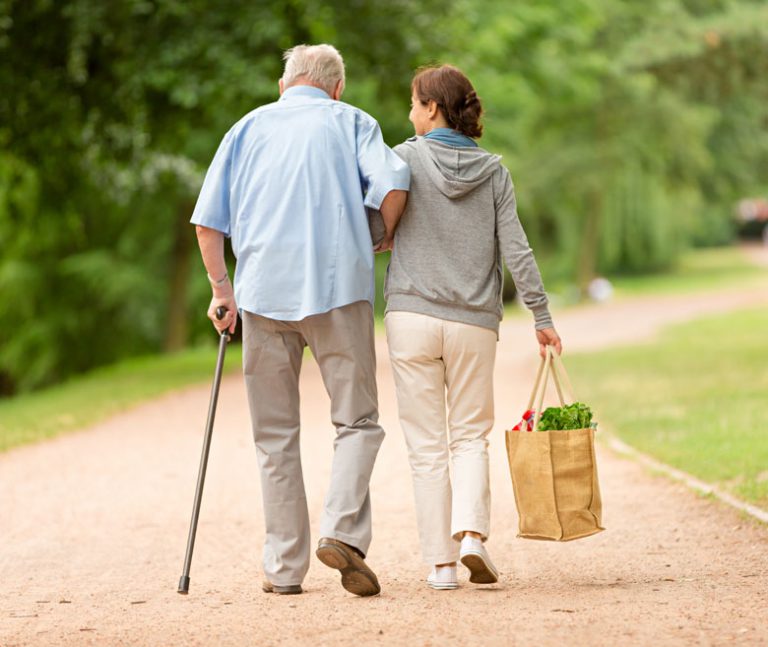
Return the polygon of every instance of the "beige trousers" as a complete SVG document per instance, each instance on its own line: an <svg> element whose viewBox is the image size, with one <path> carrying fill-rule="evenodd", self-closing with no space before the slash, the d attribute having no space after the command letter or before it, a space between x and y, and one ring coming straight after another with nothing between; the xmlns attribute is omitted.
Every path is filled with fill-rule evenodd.
<svg viewBox="0 0 768 647"><path fill-rule="evenodd" d="M493 425L493 372L497 339L496 332L486 328L431 317L415 313L395 311L387 314L385 320L390 356L394 374L401 426L405 436L413 480L419 533L424 561L430 565L456 561L462 531L474 531L486 539L489 533L490 496L488 458L488 437Z"/></svg>
<svg viewBox="0 0 768 647"><path fill-rule="evenodd" d="M384 432L378 423L378 411L372 305L366 301L360 301L297 321L279 321L243 312L243 356L245 380L260 471L266 534L263 561L265 576L275 585L301 584L309 566L311 545L309 519L300 458L299 375L305 346L309 346L317 362L331 402L331 420L335 428L334 453L330 481L320 522L319 536L338 539L367 553L371 540L371 508L369 481Z"/></svg>

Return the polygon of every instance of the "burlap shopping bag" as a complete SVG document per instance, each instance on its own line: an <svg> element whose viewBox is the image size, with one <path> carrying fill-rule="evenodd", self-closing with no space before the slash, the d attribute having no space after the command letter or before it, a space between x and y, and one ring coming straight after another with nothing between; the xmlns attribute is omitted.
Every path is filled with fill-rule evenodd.
<svg viewBox="0 0 768 647"><path fill-rule="evenodd" d="M601 525L602 508L594 449L594 430L590 428L559 431L537 431L548 379L551 373L562 407L566 404L562 389L565 384L573 403L572 391L567 374L560 358L550 346L540 366L531 396L528 409L532 408L536 402L534 427L532 432L512 430L506 432L506 443L516 505L519 513L519 537L544 540L567 541L592 535L604 529Z"/></svg>

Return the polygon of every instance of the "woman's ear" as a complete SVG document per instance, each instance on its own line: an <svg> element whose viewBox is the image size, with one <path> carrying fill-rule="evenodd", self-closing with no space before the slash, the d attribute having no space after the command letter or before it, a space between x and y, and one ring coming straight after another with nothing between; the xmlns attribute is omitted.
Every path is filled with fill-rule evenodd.
<svg viewBox="0 0 768 647"><path fill-rule="evenodd" d="M433 100L429 100L427 107L428 116L430 120L434 120L437 117L439 110L437 103Z"/></svg>

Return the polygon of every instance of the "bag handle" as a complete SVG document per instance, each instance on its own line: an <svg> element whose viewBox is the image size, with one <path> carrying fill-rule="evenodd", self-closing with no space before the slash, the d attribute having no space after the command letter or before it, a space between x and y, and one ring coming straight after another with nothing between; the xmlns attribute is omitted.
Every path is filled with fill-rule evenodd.
<svg viewBox="0 0 768 647"><path fill-rule="evenodd" d="M548 380L550 373L554 382L561 406L565 406L566 402L563 391L563 383L565 384L567 393L570 397L571 402L575 401L572 386L570 380L560 357L549 344L538 371L528 408L530 409L536 401L533 431L537 431L539 422L543 412L542 408Z"/></svg>
<svg viewBox="0 0 768 647"><path fill-rule="evenodd" d="M527 406L527 410L530 410L534 408L535 401L542 378L547 360L548 358L546 354L541 360L534 383L532 391Z"/></svg>
<svg viewBox="0 0 768 647"><path fill-rule="evenodd" d="M554 352L549 350L550 346L547 346L547 350L540 363L528 403L528 410L533 409L537 401L537 396L542 388L546 388L546 384L550 371L554 371L553 366L552 357L557 355ZM555 374L555 382L561 404L565 404L564 398L560 382Z"/></svg>
<svg viewBox="0 0 768 647"><path fill-rule="evenodd" d="M576 402L575 392L561 357L554 349L551 345L546 347L551 354L553 359L552 365L553 375L559 372L559 377L562 383L565 387L566 394L569 398L571 403Z"/></svg>

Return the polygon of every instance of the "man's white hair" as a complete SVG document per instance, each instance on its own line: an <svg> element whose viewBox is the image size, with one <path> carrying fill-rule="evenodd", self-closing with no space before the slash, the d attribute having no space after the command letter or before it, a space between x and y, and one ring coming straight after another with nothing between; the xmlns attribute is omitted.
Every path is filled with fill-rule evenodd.
<svg viewBox="0 0 768 647"><path fill-rule="evenodd" d="M344 89L345 73L343 60L336 48L328 44L312 45L305 45L301 44L285 51L283 58L285 62L284 73L282 79L285 88L289 87L297 82L302 81L316 85L331 95L340 80Z"/></svg>

